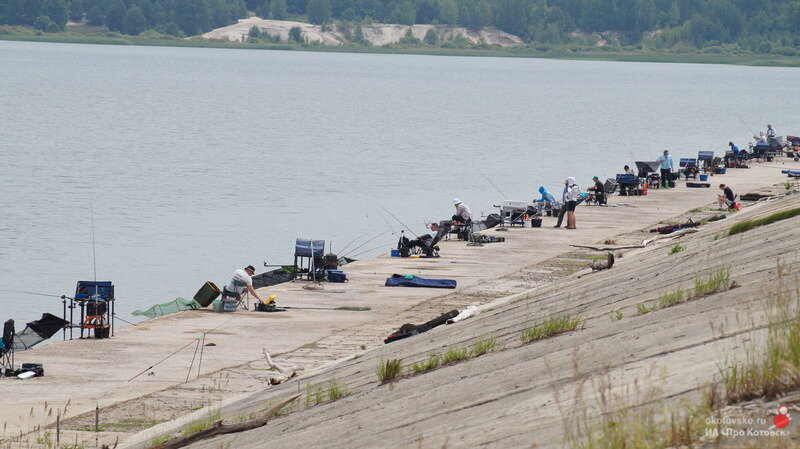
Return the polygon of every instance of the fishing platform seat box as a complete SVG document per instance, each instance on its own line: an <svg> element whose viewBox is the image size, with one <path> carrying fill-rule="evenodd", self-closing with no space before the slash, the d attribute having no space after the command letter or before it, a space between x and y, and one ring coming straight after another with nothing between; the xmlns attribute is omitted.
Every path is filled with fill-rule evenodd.
<svg viewBox="0 0 800 449"><path fill-rule="evenodd" d="M82 338L84 329L93 329L96 338L108 338L109 332L113 330L114 302L114 284L110 281L78 281L74 300L80 303L81 311L81 336Z"/></svg>
<svg viewBox="0 0 800 449"><path fill-rule="evenodd" d="M311 270L312 266L316 268L324 268L324 258L325 240L320 240L300 239L296 239L294 258L294 266L296 270L296 276L301 277L305 274L309 279L316 278L320 270Z"/></svg>
<svg viewBox="0 0 800 449"><path fill-rule="evenodd" d="M698 154L698 161L713 161L714 157L714 152L712 151L699 151Z"/></svg>
<svg viewBox="0 0 800 449"><path fill-rule="evenodd" d="M206 307L210 305L221 293L219 288L211 281L207 281L198 291L193 298L201 307Z"/></svg>

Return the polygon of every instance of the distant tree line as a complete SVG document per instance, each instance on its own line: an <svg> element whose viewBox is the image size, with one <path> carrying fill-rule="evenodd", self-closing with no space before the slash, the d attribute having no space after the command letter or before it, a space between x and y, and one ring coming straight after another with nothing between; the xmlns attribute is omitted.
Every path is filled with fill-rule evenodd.
<svg viewBox="0 0 800 449"><path fill-rule="evenodd" d="M86 19L91 25L104 25L114 31L135 35L147 29L174 35L193 35L235 22L252 10L262 18L307 20L318 25L332 21L397 23L404 24L440 24L457 25L477 30L486 26L493 26L521 37L529 42L553 44L580 43L591 45L592 33L604 32L611 45L645 45L659 47L689 45L698 47L731 46L753 51L768 52L778 49L796 50L800 45L800 0L0 0L0 23L35 25L39 29L63 30L68 19L77 20Z"/></svg>
<svg viewBox="0 0 800 449"><path fill-rule="evenodd" d="M245 0L0 0L0 23L27 25L32 25L45 31L63 31L68 20L79 21L85 19L91 25L108 27L108 29L122 33L136 35L147 29L152 29L158 32L177 36L201 34L214 28L228 25L247 15Z"/></svg>

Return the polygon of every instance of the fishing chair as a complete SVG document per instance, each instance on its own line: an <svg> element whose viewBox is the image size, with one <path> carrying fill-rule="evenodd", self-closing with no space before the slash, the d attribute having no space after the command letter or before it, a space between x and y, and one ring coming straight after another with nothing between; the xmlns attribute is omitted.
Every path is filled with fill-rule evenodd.
<svg viewBox="0 0 800 449"><path fill-rule="evenodd" d="M7 371L14 369L14 350L13 346L15 333L14 326L14 319L10 319L5 322L0 347L0 368L4 369Z"/></svg>
<svg viewBox="0 0 800 449"><path fill-rule="evenodd" d="M325 276L325 262L324 258L325 240L320 240L298 239L295 246L294 261L295 274L297 278L305 277L310 280L323 280Z"/></svg>
<svg viewBox="0 0 800 449"><path fill-rule="evenodd" d="M705 173L713 172L714 167L713 165L714 155L714 151L699 151L697 161L698 163L702 164L700 168Z"/></svg>
<svg viewBox="0 0 800 449"><path fill-rule="evenodd" d="M697 159L693 158L681 158L679 161L679 167L683 169L680 173L684 175L687 180L690 178L697 179L698 172L697 167Z"/></svg>
<svg viewBox="0 0 800 449"><path fill-rule="evenodd" d="M80 327L80 338L84 337L84 328L93 330L95 338L107 338L114 333L114 286L111 281L78 281L74 298L71 298L70 311L70 338L72 338L71 328ZM75 301L80 309L80 325L72 325L72 312L76 306Z"/></svg>
<svg viewBox="0 0 800 449"><path fill-rule="evenodd" d="M630 174L616 174L616 183L619 187L621 197L622 196L632 196L637 195L637 190L640 183L640 179L636 175Z"/></svg>
<svg viewBox="0 0 800 449"><path fill-rule="evenodd" d="M410 240L404 236L400 238L399 245L400 249L406 248L409 249L410 253L424 257L436 258L440 257L437 243L446 235L447 231L445 228L441 227L434 238L430 239L428 234L420 238Z"/></svg>

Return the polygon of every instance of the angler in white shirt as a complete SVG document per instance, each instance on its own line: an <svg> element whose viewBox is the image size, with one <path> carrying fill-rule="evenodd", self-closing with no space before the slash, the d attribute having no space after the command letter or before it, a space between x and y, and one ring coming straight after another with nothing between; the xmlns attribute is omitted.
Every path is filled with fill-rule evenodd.
<svg viewBox="0 0 800 449"><path fill-rule="evenodd" d="M231 280L222 290L222 299L235 299L240 301L243 293L248 292L261 303L262 300L253 287L252 277L255 273L255 268L251 265L241 269L237 269L234 274Z"/></svg>

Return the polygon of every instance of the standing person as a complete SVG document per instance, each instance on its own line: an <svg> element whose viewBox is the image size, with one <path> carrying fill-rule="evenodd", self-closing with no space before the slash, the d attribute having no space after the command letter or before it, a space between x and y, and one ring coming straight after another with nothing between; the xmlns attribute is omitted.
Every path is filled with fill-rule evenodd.
<svg viewBox="0 0 800 449"><path fill-rule="evenodd" d="M567 196L569 188L566 180L563 186L565 186L562 192L562 205L559 211L557 223L554 227L559 228L563 221L564 216L566 215L567 209L567 201L568 203Z"/></svg>
<svg viewBox="0 0 800 449"><path fill-rule="evenodd" d="M770 123L769 125L768 123L767 128L766 135L768 139L774 139L776 136L776 132Z"/></svg>
<svg viewBox="0 0 800 449"><path fill-rule="evenodd" d="M222 289L221 295L223 300L230 298L241 302L241 295L248 291L251 295L259 301L263 301L255 291L253 287L252 277L255 273L255 269L251 264L243 269L238 269L235 271L231 281ZM243 308L247 309L246 304Z"/></svg>
<svg viewBox="0 0 800 449"><path fill-rule="evenodd" d="M669 183L672 179L672 172L674 168L673 157L669 154L669 150L664 149L662 157L661 155L657 160L657 162L660 162L661 182L663 188L669 188Z"/></svg>
<svg viewBox="0 0 800 449"><path fill-rule="evenodd" d="M577 205L580 194L580 189L577 185L573 177L569 177L566 181L567 187L567 194L566 196L567 202L566 206L567 210L567 225L566 229L577 229L576 226L575 209Z"/></svg>
<svg viewBox="0 0 800 449"><path fill-rule="evenodd" d="M732 189L724 184L720 184L719 188L724 191L722 195L718 195L718 203L721 210L724 204L729 209L734 208L735 204L735 199L736 197Z"/></svg>

